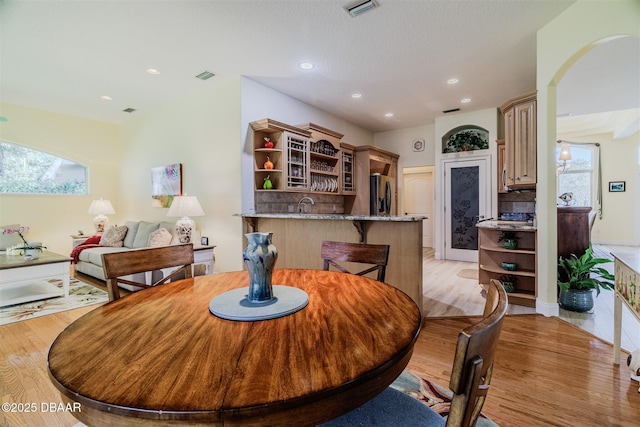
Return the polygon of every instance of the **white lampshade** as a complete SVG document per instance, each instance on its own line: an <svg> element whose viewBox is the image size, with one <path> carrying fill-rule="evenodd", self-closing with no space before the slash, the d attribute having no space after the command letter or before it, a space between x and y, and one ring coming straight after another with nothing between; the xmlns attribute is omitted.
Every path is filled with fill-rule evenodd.
<svg viewBox="0 0 640 427"><path fill-rule="evenodd" d="M108 215L115 214L115 211L110 201L108 200L103 200L102 198L98 200L93 200L88 210L88 214L96 215L93 220L95 229L97 233L102 233L108 225L108 218L105 216Z"/></svg>
<svg viewBox="0 0 640 427"><path fill-rule="evenodd" d="M189 243L191 240L191 236L192 232L195 227L195 222L188 216L204 216L205 214L196 196L175 196L167 213L167 216L174 217L183 217L176 222L176 231L179 237L181 243Z"/></svg>
<svg viewBox="0 0 640 427"><path fill-rule="evenodd" d="M188 196L186 195L182 196L175 196L166 216L173 217L204 216L205 214L198 200L195 196Z"/></svg>
<svg viewBox="0 0 640 427"><path fill-rule="evenodd" d="M572 159L570 149L570 144L566 142L562 142L559 156L559 160L562 161L567 161Z"/></svg>

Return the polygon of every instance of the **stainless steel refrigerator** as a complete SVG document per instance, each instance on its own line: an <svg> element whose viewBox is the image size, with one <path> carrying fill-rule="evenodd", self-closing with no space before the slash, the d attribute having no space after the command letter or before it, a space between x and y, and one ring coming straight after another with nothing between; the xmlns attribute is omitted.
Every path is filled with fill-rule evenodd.
<svg viewBox="0 0 640 427"><path fill-rule="evenodd" d="M376 173L370 176L370 216L396 216L395 203L395 182L393 178Z"/></svg>

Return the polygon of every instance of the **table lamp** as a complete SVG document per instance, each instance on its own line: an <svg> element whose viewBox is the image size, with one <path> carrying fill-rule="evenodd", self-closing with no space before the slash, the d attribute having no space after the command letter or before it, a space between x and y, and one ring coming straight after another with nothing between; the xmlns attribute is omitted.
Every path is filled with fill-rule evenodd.
<svg viewBox="0 0 640 427"><path fill-rule="evenodd" d="M94 226L97 233L103 233L109 222L106 216L107 215L115 214L114 208L109 200L103 200L102 198L98 200L93 200L88 210L88 214L96 215L93 220Z"/></svg>
<svg viewBox="0 0 640 427"><path fill-rule="evenodd" d="M192 232L195 227L195 223L189 216L204 216L205 214L198 200L195 196L187 196L186 194L183 196L175 196L166 216L173 217L182 217L176 222L176 226L175 228L181 243L189 243L191 240L191 236Z"/></svg>

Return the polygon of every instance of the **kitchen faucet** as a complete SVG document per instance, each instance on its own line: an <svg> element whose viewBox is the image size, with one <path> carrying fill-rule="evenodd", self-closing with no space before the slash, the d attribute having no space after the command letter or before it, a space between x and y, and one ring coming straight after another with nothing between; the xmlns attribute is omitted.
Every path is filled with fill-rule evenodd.
<svg viewBox="0 0 640 427"><path fill-rule="evenodd" d="M302 214L303 208L304 207L306 207L306 203L303 202L306 200L307 200L312 204L310 205L315 205L315 203L311 197L305 196L298 202L297 209L298 214Z"/></svg>

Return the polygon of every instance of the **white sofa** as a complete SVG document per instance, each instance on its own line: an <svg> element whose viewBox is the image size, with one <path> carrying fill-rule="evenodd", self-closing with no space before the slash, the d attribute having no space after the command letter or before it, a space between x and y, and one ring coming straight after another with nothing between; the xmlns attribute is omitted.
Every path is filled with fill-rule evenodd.
<svg viewBox="0 0 640 427"><path fill-rule="evenodd" d="M86 248L81 251L78 256L78 262L74 265L75 271L94 277L101 280L105 280L104 275L101 254L108 253L129 251L149 247L149 238L152 233L160 228L165 228L172 236L170 244L179 244L179 240L175 232L175 222L156 222L154 223L142 221L126 221L124 225L128 228L124 238L122 247L103 246Z"/></svg>

